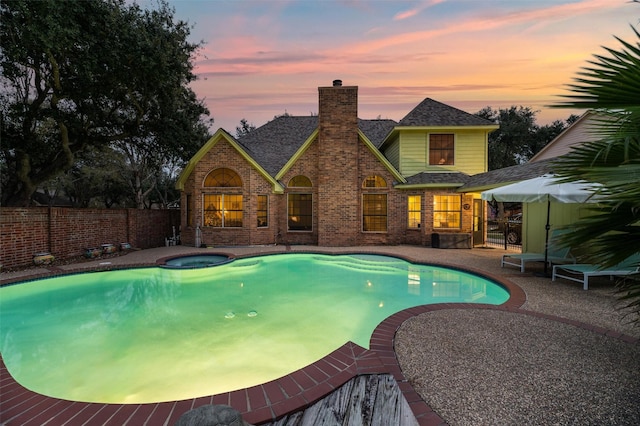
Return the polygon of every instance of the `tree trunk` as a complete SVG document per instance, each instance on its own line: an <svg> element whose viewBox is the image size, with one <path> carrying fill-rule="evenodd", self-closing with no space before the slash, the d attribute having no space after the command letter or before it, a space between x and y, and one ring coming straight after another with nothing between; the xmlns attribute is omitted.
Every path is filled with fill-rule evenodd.
<svg viewBox="0 0 640 426"><path fill-rule="evenodd" d="M5 202L6 206L21 207L27 207L31 205L31 200L32 196L35 191L35 186L30 187L24 184L23 184L19 191L9 196Z"/></svg>

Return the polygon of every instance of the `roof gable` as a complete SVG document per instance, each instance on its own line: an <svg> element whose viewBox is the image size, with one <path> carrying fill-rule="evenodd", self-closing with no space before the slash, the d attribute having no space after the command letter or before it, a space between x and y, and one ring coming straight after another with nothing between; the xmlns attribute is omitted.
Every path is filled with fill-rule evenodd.
<svg viewBox="0 0 640 426"><path fill-rule="evenodd" d="M398 182L405 182L404 178L377 148L364 132L360 129L358 132L359 138L372 153L385 167L394 177ZM318 134L317 128L300 147L296 153L290 157L286 163L275 176L276 179L280 180L316 139ZM380 137L381 132L370 132L370 134Z"/></svg>
<svg viewBox="0 0 640 426"><path fill-rule="evenodd" d="M284 188L259 164L258 164L243 145L237 141L227 132L221 127L198 151L189 161L181 173L175 185L176 189L183 190L186 181L193 171L198 162L217 144L222 141L229 143L234 149L258 171L264 178L272 184L275 192L283 192Z"/></svg>
<svg viewBox="0 0 640 426"><path fill-rule="evenodd" d="M361 130L358 131L360 139L371 152L385 167L394 177L397 181L405 184L406 180L387 159L368 138Z"/></svg>
<svg viewBox="0 0 640 426"><path fill-rule="evenodd" d="M183 190L185 182L197 163L214 145L223 140L230 144L269 181L274 185L274 191L279 192L283 190L277 180L291 167L317 137L318 127L318 116L294 116L287 115L276 118L236 139L223 129L219 129L189 162L182 172L175 187ZM358 133L361 140L397 180L398 184L407 184L406 180L381 152L382 146L399 127L472 127L492 130L499 126L489 121L436 101L426 98L399 122L388 119L358 120ZM434 175L429 175L426 181L414 182L414 184L444 184L452 175L446 174L443 181L433 182ZM465 182L459 176L455 177L455 183Z"/></svg>
<svg viewBox="0 0 640 426"><path fill-rule="evenodd" d="M426 98L402 119L398 122L400 126L417 126L421 127L438 126L491 126L496 124L493 122L431 99L432 98Z"/></svg>
<svg viewBox="0 0 640 426"><path fill-rule="evenodd" d="M575 147L594 140L600 139L600 136L594 131L601 120L607 120L606 116L591 111L587 111L545 146L528 161L533 162L554 158L569 153Z"/></svg>
<svg viewBox="0 0 640 426"><path fill-rule="evenodd" d="M264 168L273 176L281 175L283 169L309 140L318 127L318 116L281 116L250 132L238 140ZM385 138L397 124L394 120L386 119L364 120L358 118L358 126L360 130L375 147L379 148Z"/></svg>

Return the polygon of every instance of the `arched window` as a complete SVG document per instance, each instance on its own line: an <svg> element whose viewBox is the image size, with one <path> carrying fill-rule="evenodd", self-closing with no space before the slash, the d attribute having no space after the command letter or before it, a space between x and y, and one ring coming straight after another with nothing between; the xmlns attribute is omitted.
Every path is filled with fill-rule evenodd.
<svg viewBox="0 0 640 426"><path fill-rule="evenodd" d="M242 187L242 181L239 175L234 171L227 168L218 168L211 171L206 177L204 183L204 187Z"/></svg>
<svg viewBox="0 0 640 426"><path fill-rule="evenodd" d="M363 182L362 187L365 188L386 188L387 186L385 179L383 177L376 175L371 175L366 178Z"/></svg>
<svg viewBox="0 0 640 426"><path fill-rule="evenodd" d="M290 179L288 186L291 187L312 187L312 185L311 180L307 177L303 175L298 175Z"/></svg>
<svg viewBox="0 0 640 426"><path fill-rule="evenodd" d="M242 186L242 181L237 173L227 168L218 168L211 171L206 177L204 181L204 187L210 188L214 188L215 193L203 193L203 225L209 227L242 227L243 223L243 195L239 191ZM218 188L239 188L234 190L221 190Z"/></svg>

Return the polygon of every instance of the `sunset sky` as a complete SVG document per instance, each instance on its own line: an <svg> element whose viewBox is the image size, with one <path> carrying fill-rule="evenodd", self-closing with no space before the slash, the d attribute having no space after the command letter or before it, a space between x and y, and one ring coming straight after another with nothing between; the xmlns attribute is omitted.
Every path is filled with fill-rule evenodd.
<svg viewBox="0 0 640 426"><path fill-rule="evenodd" d="M423 99L429 97L472 113L486 106L498 109L520 104L538 111L538 124L546 124L556 119L566 119L572 111L546 108L566 91L565 87L594 54L605 54L604 46L618 49L621 45L613 35L628 41L637 41L629 25L639 26L640 6L627 0L429 0L422 1L362 0L235 0L170 0L177 17L192 24L192 41L204 40L205 44L196 61L197 80L192 86L199 98L204 99L215 121L213 130L221 127L233 134L242 117L258 127L286 112L292 115L309 115L318 111L318 86L329 86L334 79L342 79L344 85L359 85L359 117L365 119L378 117L399 120Z"/></svg>

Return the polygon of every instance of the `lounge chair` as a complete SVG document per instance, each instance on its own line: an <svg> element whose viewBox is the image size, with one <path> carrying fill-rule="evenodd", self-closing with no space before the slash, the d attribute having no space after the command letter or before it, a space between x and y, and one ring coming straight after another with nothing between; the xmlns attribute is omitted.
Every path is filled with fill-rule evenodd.
<svg viewBox="0 0 640 426"><path fill-rule="evenodd" d="M609 268L603 269L597 265L593 264L554 265L552 275L552 282L557 278L561 278L582 283L584 291L588 289L588 281L590 277L597 276L610 276L611 280L615 276L623 276L640 273L640 252Z"/></svg>
<svg viewBox="0 0 640 426"><path fill-rule="evenodd" d="M508 265L519 267L521 272L525 273L525 264L528 262L545 262L545 253L522 253L520 254L504 254L501 259L501 267ZM554 231L549 241L546 259L549 266L550 266L554 263L575 263L576 259L570 254L570 248L559 248L553 244L554 240L560 233L560 231Z"/></svg>

